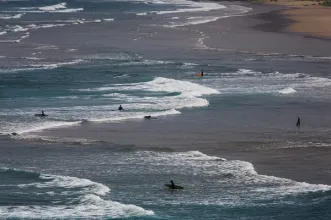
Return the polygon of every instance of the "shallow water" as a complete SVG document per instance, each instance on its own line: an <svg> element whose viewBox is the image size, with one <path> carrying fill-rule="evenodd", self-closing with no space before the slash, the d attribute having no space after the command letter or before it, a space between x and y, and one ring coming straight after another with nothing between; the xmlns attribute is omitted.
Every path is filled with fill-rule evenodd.
<svg viewBox="0 0 331 220"><path fill-rule="evenodd" d="M239 51L224 51L206 46L204 42L209 33L204 33L198 25L226 17L241 15L251 9L240 6L207 2L117 1L88 1L48 2L33 1L15 2L2 3L0 14L1 51L0 58L0 128L1 164L0 175L0 217L6 219L110 219L115 218L156 219L329 219L330 186L295 181L288 179L257 174L252 163L214 156L220 141L239 142L246 146L257 145L255 150L328 146L330 94L329 66L331 61L329 57L286 54L246 53ZM162 185L172 179L178 184L184 186L184 190L171 192ZM38 136L35 132L54 129L62 135ZM299 138L294 124L299 114L303 125ZM145 115L156 117L155 123L146 125L141 122ZM183 120L189 123L176 124L177 130L166 126L170 122L177 123ZM118 133L122 125L133 128L127 133ZM33 115L43 111L50 116L38 119ZM207 149L210 155L191 149L195 147ZM205 77L196 76L201 68L205 71ZM125 107L123 112L116 111L119 105ZM19 136L10 136L14 131Z"/></svg>

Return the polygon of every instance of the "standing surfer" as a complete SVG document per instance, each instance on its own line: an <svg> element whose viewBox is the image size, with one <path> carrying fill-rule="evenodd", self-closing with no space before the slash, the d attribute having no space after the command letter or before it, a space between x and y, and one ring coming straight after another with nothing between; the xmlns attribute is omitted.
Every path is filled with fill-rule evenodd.
<svg viewBox="0 0 331 220"><path fill-rule="evenodd" d="M301 124L300 120L300 116L299 115L297 121L296 125L298 128L299 130L300 128L300 122Z"/></svg>
<svg viewBox="0 0 331 220"><path fill-rule="evenodd" d="M171 189L175 189L175 185L173 181L174 180L169 181L171 182Z"/></svg>

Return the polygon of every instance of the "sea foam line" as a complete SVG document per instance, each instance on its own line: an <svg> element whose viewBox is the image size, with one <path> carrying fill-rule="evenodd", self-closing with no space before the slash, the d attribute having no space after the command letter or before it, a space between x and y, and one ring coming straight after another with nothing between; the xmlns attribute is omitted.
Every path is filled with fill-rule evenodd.
<svg viewBox="0 0 331 220"><path fill-rule="evenodd" d="M4 14L0 14L0 19L6 20L13 19L20 19L24 14L25 16L25 13L21 13L19 14L12 15Z"/></svg>
<svg viewBox="0 0 331 220"><path fill-rule="evenodd" d="M43 193L52 196L59 194L63 196L68 195L66 204L56 205L48 205L43 206L39 205L18 205L0 206L0 216L3 218L47 218L68 218L86 218L90 219L111 218L118 218L154 215L154 212L150 210L146 210L141 207L134 205L121 203L105 199L102 197L109 193L110 189L106 186L100 183L94 182L88 179L84 179L75 177L56 175L41 174L33 172L6 168L0 168L0 174L4 172L8 175L21 176L21 180L28 179L35 182L26 184L26 183L16 185L22 189L29 188L29 192L37 196Z"/></svg>
<svg viewBox="0 0 331 220"><path fill-rule="evenodd" d="M24 13L67 13L83 11L85 9L81 8L67 8L67 4L68 3L65 2L61 3L53 5L38 7L21 7L19 11L15 11L15 12Z"/></svg>

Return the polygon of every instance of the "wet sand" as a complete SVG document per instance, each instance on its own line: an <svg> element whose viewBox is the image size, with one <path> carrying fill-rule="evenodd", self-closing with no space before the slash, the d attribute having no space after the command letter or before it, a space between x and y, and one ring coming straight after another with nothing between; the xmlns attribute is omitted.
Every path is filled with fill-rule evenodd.
<svg viewBox="0 0 331 220"><path fill-rule="evenodd" d="M244 53L276 53L297 55L326 56L330 56L331 46L330 41L320 38L307 38L307 34L293 32L288 29L296 22L292 18L283 14L287 12L288 7L281 5L255 4L248 4L243 3L244 6L251 7L255 10L249 12L247 16L241 16L222 19L206 24L202 29L204 32L209 33L209 38L204 40L205 45L210 49L222 51L240 51Z"/></svg>

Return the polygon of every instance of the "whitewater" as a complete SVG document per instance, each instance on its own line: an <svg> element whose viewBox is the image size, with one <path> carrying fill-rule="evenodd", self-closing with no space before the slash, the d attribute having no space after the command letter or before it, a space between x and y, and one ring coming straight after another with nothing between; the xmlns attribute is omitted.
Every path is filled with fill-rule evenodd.
<svg viewBox="0 0 331 220"><path fill-rule="evenodd" d="M269 51L272 46L255 51L245 48L264 42L257 42L256 37L267 39L287 39L284 33L263 32L253 25L267 22L260 19L256 12L270 6L231 2L213 2L146 0L42 1L6 1L1 3L0 16L0 219L191 219L299 220L330 219L330 180L328 167L330 142L329 137L331 120L328 114L331 104L329 67L331 60L328 54L301 54L301 50L286 52ZM172 180L184 190L172 191L165 187ZM314 46L318 39L299 38L298 42L310 42L301 45ZM301 119L301 128L294 126L299 115ZM43 111L48 117L35 117ZM244 21L245 27L236 27ZM118 111L120 104L125 110ZM299 36L290 35L291 40ZM198 76L201 70L205 76Z"/></svg>

